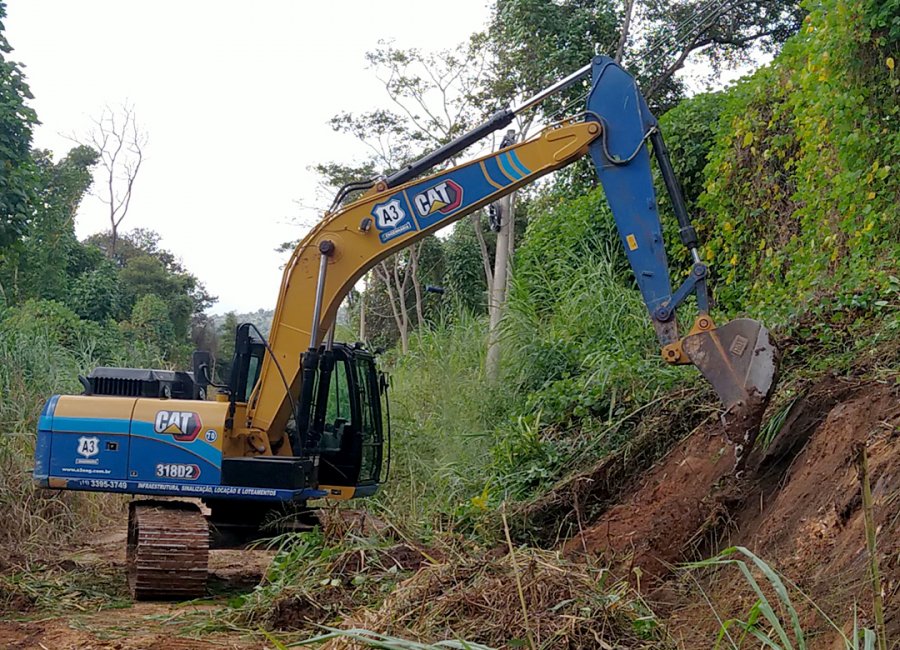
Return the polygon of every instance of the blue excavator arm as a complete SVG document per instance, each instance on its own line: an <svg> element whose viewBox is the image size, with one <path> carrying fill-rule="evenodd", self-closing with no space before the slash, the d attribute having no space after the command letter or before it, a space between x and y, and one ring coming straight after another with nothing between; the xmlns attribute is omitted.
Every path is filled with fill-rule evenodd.
<svg viewBox="0 0 900 650"><path fill-rule="evenodd" d="M711 383L725 406L728 433L740 448L752 444L757 418L774 385L776 370L776 350L765 327L753 319L737 319L717 328L709 314L708 269L699 256L697 234L690 222L682 194L674 173L657 120L651 113L634 79L609 57L596 57L592 64L592 86L588 97L587 117L601 123L602 135L590 145L590 155L610 206L624 248L667 362L694 364ZM651 148L678 221L681 241L690 251L693 264L686 277L673 292L654 187L650 156ZM676 310L691 295L695 296L698 314L688 335L682 339L678 333Z"/></svg>
<svg viewBox="0 0 900 650"><path fill-rule="evenodd" d="M387 177L348 185L339 192L331 211L298 247L288 267L274 322L272 343L277 355L282 339L281 329L293 342L304 323L292 321L285 304L302 304L299 293L293 301L289 291L301 291L304 284L293 282L289 274L305 265L308 277L319 268L308 350L303 355L300 404L301 439L319 366L318 347L349 287L379 260L552 171L589 155L605 192L617 229L667 363L695 365L713 386L725 406L729 436L740 450L753 442L757 423L775 380L776 350L765 327L753 319L736 319L718 328L709 314L708 271L698 253L698 242L657 123L632 76L609 57L598 56L587 66L515 108L499 110L485 123ZM548 96L588 75L592 75L586 110L544 130L535 137L483 157L424 176L487 135L510 124L515 115L538 104ZM651 151L678 220L681 241L690 251L693 264L683 281L673 290L651 167ZM264 367L258 405L251 398L250 419L269 432L277 421L270 398L282 390ZM698 312L686 336L680 337L675 312L692 295ZM367 189L360 199L340 208L348 192ZM336 251L342 245L354 255L338 260ZM345 244L348 229L364 233ZM293 359L296 345L281 356ZM288 417L281 400L281 422Z"/></svg>

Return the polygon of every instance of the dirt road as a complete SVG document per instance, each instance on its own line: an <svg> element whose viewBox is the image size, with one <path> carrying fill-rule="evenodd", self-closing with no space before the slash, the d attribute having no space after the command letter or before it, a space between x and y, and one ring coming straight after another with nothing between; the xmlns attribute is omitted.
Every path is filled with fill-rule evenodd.
<svg viewBox="0 0 900 650"><path fill-rule="evenodd" d="M187 603L132 603L125 588L125 528L98 538L85 547L74 549L62 559L59 566L30 571L17 578L27 596L17 596L0 615L0 648L8 650L189 650L267 648L264 638L247 631L229 631L212 617L226 607L230 597L252 590L264 574L273 553L266 551L212 551L210 555L210 592L216 595L204 600ZM67 576L62 571L85 577L79 583L68 585L57 584ZM57 589L60 593L58 602L46 601Z"/></svg>

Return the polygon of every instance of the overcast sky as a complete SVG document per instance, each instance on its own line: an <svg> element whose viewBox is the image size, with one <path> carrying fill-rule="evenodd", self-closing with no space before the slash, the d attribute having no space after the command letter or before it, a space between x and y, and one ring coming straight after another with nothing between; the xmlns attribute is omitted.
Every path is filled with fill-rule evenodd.
<svg viewBox="0 0 900 650"><path fill-rule="evenodd" d="M77 0L9 0L6 34L14 50L12 58L23 63L41 125L35 131L35 145L62 155L73 145L65 136L84 133L106 104L133 103L139 120L149 135L145 163L136 182L132 206L123 227L147 227L160 232L164 246L176 253L219 299L212 312L246 311L275 306L283 258L273 250L280 243L303 234L295 219L315 220L301 206L316 205L316 176L307 168L321 161L362 159L362 145L331 130L326 121L339 111L362 111L384 102L383 88L367 68L363 55L382 39L395 39L396 45L436 49L453 46L484 26L488 16L487 0L456 0L446 3L405 0L309 2L298 0ZM77 231L80 238L109 227L104 204L88 197L78 214Z"/></svg>

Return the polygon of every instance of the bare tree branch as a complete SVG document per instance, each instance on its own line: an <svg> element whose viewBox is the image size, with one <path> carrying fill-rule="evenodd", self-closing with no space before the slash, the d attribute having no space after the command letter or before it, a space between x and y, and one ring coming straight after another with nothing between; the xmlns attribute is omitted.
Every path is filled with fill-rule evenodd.
<svg viewBox="0 0 900 650"><path fill-rule="evenodd" d="M106 251L109 258L115 258L119 229L128 213L133 195L134 185L144 159L144 151L147 141L147 135L140 127L135 114L134 107L126 102L116 109L107 105L99 117L92 119L93 127L85 138L86 142L77 141L92 147L99 153L100 163L98 173L103 176L102 191L94 194L107 206L110 225L110 248Z"/></svg>

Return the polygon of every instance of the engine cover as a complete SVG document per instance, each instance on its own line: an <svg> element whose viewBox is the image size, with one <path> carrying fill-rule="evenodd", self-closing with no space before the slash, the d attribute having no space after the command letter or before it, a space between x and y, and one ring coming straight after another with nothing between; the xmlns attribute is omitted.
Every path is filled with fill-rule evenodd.
<svg viewBox="0 0 900 650"><path fill-rule="evenodd" d="M193 373L181 371L108 367L97 367L86 378L86 394L126 397L135 397L175 399L199 399L198 391L194 381Z"/></svg>

